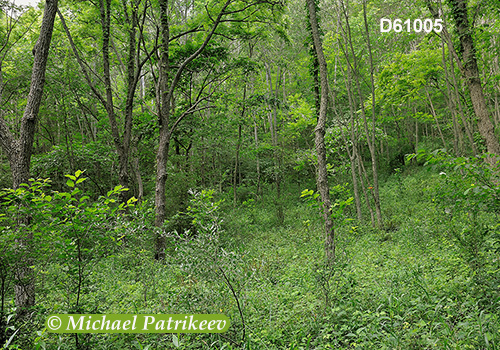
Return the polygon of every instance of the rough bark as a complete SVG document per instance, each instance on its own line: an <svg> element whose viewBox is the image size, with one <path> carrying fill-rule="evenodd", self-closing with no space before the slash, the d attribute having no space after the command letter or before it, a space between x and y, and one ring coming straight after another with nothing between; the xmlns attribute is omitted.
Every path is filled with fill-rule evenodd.
<svg viewBox="0 0 500 350"><path fill-rule="evenodd" d="M458 52L454 49L451 36L445 28L443 31L443 35L447 42L452 57L456 59L459 68L469 90L474 112L478 120L478 128L481 135L485 141L488 153L500 154L500 144L494 132L494 126L490 119L489 112L484 94L477 63L475 47L472 35L473 28L468 19L467 0L450 0L451 14L456 26L457 33L460 44ZM439 18L439 12L430 0L427 0L427 6L434 18ZM491 164L495 163L497 157L486 159Z"/></svg>
<svg viewBox="0 0 500 350"><path fill-rule="evenodd" d="M335 260L335 234L333 224L331 217L331 204L329 190L326 155L326 150L324 137L325 133L329 86L328 81L327 64L325 59L319 32L318 22L314 0L307 0L308 9L312 35L315 48L315 53L319 64L320 84L321 88L320 95L320 105L317 122L315 129L315 143L318 161L317 180L317 185L321 198L323 206L323 213L325 221L325 250L327 261L332 264Z"/></svg>
<svg viewBox="0 0 500 350"><path fill-rule="evenodd" d="M477 63L475 48L471 32L473 32L468 20L467 0L451 0L450 3L452 7L452 16L455 22L461 46L459 52L463 62L462 73L469 89L474 111L478 119L478 125L479 131L486 143L487 151L496 154L500 154L500 144L494 132L494 127L491 121L482 86ZM495 161L491 158L490 163Z"/></svg>
<svg viewBox="0 0 500 350"><path fill-rule="evenodd" d="M30 90L28 95L27 102L21 122L20 136L16 139L9 129L7 122L0 118L0 144L8 158L10 165L14 189L18 188L23 183L27 183L30 175L30 163L33 150L33 145L39 109L41 102L44 88L46 67L54 24L55 16L57 12L58 0L47 0L45 6L39 38L33 50L34 60L32 71ZM26 250L25 260L19 262L19 266L16 272L15 301L19 313L23 314L27 309L35 304L34 274L31 268L33 261L29 251L29 244L33 237L32 233L20 234L17 242L20 250Z"/></svg>

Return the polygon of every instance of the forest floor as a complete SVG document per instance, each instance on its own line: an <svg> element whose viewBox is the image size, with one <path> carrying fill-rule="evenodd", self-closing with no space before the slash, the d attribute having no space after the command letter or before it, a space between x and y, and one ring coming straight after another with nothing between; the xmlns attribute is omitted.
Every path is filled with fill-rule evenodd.
<svg viewBox="0 0 500 350"><path fill-rule="evenodd" d="M91 349L391 349L498 349L500 345L500 307L497 279L481 280L468 263L463 251L450 233L451 225L446 212L434 203L435 189L440 180L439 174L420 169L405 175L398 173L389 177L380 189L386 228L381 231L352 221L337 230L337 260L331 267L322 263L323 251L322 223L316 208L309 207L299 199L300 191L290 190L285 209L285 223L277 226L271 198L266 198L260 203L251 201L235 208L226 204L222 209L221 237L215 246L207 240L185 245L173 240L166 264L154 262L148 249L130 241L116 254L101 260L90 276L81 301L88 313L223 313L231 319L231 329L225 334L111 334L81 336L80 342L86 342ZM72 302L69 291L52 289L39 302L53 314ZM73 349L73 340L46 333L37 338L49 348Z"/></svg>

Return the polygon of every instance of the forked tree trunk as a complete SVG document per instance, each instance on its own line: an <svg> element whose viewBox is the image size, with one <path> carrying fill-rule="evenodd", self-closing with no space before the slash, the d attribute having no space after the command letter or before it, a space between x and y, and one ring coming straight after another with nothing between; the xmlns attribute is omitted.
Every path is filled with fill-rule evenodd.
<svg viewBox="0 0 500 350"><path fill-rule="evenodd" d="M327 64L324 55L319 33L318 22L316 12L316 8L314 0L307 0L308 9L312 35L315 48L315 52L319 65L321 92L319 113L317 123L315 130L315 143L318 161L317 180L317 186L320 193L323 206L323 213L325 221L325 252L328 263L332 264L335 260L335 235L333 223L331 216L331 204L329 190L326 155L326 150L324 137L326 125L326 118L328 99L328 94L329 88L328 83Z"/></svg>
<svg viewBox="0 0 500 350"><path fill-rule="evenodd" d="M168 0L159 0L160 12L160 32L161 37L159 49L160 55L160 60L159 79L157 93L157 101L159 132L159 143L156 158L155 204L155 226L161 228L166 218L166 191L167 169L169 147L172 134L175 129L185 116L193 112L201 99L197 100L192 106L172 123L170 119L171 113L171 106L175 89L187 65L199 56L203 51L211 40L227 9L232 0L226 0L214 22L210 31L199 48L179 65L171 77L171 68L169 64L169 51L170 29L168 7ZM155 257L160 260L164 259L165 255L165 237L160 230L155 237L155 248L156 252Z"/></svg>

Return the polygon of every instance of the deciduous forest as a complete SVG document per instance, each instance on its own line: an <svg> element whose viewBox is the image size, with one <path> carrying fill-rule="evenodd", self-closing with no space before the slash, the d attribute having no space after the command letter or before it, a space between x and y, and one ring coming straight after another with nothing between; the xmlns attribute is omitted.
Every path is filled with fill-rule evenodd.
<svg viewBox="0 0 500 350"><path fill-rule="evenodd" d="M45 0L32 7L0 0L0 346L4 349L290 349L500 349L500 1L489 0ZM54 314L224 314L231 322L227 333L52 333L47 319Z"/></svg>

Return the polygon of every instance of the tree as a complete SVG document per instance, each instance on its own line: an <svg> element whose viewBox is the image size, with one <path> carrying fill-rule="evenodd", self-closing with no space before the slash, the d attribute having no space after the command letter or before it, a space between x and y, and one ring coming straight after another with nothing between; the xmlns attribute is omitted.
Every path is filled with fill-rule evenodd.
<svg viewBox="0 0 500 350"><path fill-rule="evenodd" d="M47 62L57 8L59 0L46 0L46 5L44 11L39 37L33 50L34 58L30 89L27 100L27 104L21 121L21 125L18 138L11 132L5 119L0 118L0 144L9 161L12 175L13 189L17 189L24 183L28 183L30 172L30 166L36 125L44 87ZM18 283L15 288L16 296L16 305L21 311L35 304L35 295L33 275L31 268L29 252L26 261L22 262L17 273ZM18 244L22 250L33 237L29 234L25 237L19 237Z"/></svg>
<svg viewBox="0 0 500 350"><path fill-rule="evenodd" d="M335 259L335 235L331 213L331 203L329 191L328 177L326 157L326 152L324 136L325 136L326 117L328 102L328 93L329 89L327 68L327 64L325 59L319 32L318 22L316 12L316 5L314 0L307 0L307 4L312 35L319 68L320 84L321 89L320 94L320 105L317 122L315 129L315 143L318 161L317 178L317 186L320 193L323 206L323 214L325 222L325 251L328 263L333 263Z"/></svg>
<svg viewBox="0 0 500 350"><path fill-rule="evenodd" d="M457 35L460 43L458 53L454 48L452 52L457 59L457 63L464 79L469 90L474 112L478 119L478 125L479 131L485 142L488 152L495 154L500 154L500 144L494 130L494 126L491 120L482 85L476 55L476 49L472 34L474 30L473 25L469 23L467 0L450 0L451 14L456 26ZM435 18L439 17L439 13L430 0L427 0L427 5L430 11ZM451 36L445 29L443 32L449 47L453 48ZM487 161L492 165L496 162L496 158L488 158Z"/></svg>
<svg viewBox="0 0 500 350"><path fill-rule="evenodd" d="M88 66L84 61L78 51L62 13L58 13L73 52L88 84L96 98L102 105L107 113L114 145L118 155L119 163L119 181L121 186L128 189L130 180L129 171L129 160L131 145L133 125L133 113L135 94L143 67L148 61L156 46L145 53L145 57L141 58L141 46L145 46L144 33L144 23L148 6L143 4L141 0L123 1L122 21L121 25L126 32L127 40L127 48L126 68L122 68L126 72L125 83L126 89L123 125L121 126L117 117L115 101L112 80L112 58L110 52L111 46L115 49L118 61L122 62L113 43L111 34L112 2L108 0L99 0L99 12L101 21L102 37L102 59L103 69L102 73L105 93L100 92L98 87L92 79ZM130 196L128 191L122 191L120 194L122 202L126 202Z"/></svg>
<svg viewBox="0 0 500 350"><path fill-rule="evenodd" d="M215 89L211 87L208 95L202 96L203 89L210 84L204 85L194 101L190 101L190 105L172 121L172 106L176 89L187 67L200 56L209 45L221 23L240 23L252 21L252 16L258 16L258 9L265 4L279 4L264 0L258 0L254 2L243 3L233 0L228 0L218 7L216 17L210 13L213 9L206 8L209 26L200 26L186 31L171 38L170 28L169 0L159 0L160 14L160 28L159 63L157 93L157 107L159 134L156 158L155 201L155 225L161 228L166 218L166 195L167 165L169 157L169 148L173 133L185 117L198 111L210 107L200 106L202 102L208 99ZM209 28L200 46L183 60L176 67L171 64L170 57L170 41L184 36L189 33L201 31L205 27ZM156 256L159 260L164 258L165 237L160 233L155 237Z"/></svg>

